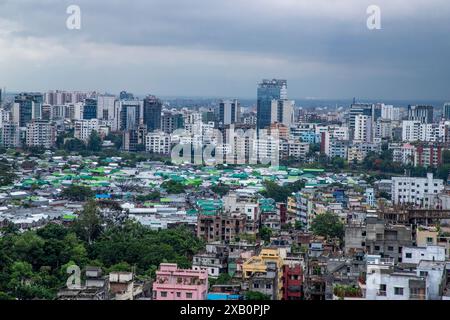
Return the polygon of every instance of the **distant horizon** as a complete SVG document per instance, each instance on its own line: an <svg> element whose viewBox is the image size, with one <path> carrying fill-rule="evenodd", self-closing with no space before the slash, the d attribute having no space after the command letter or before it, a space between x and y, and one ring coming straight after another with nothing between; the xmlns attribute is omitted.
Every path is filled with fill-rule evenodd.
<svg viewBox="0 0 450 320"><path fill-rule="evenodd" d="M450 99L443 99L405 98L401 99L391 98L362 98L358 97L336 98L306 97L290 97L288 90L289 100L300 101L323 102L352 102L354 98L357 103L383 103L387 104L395 102L402 103L408 102L413 103L442 103L442 107L445 103L450 102ZM255 89L255 97L231 96L211 96L203 95L205 96L191 95L193 96L185 95L160 95L153 92L145 94L137 93L130 90L121 90L133 94L135 97L142 98L150 94L154 95L163 100L174 100L178 99L183 100L210 100L233 99L252 101L257 101ZM91 90L49 89L47 90L18 90L2 92L7 96L12 96L26 92L32 92L45 93L51 91L82 92L96 92L101 95L108 94L119 96L120 92L114 93L108 91L104 92L92 89Z"/></svg>

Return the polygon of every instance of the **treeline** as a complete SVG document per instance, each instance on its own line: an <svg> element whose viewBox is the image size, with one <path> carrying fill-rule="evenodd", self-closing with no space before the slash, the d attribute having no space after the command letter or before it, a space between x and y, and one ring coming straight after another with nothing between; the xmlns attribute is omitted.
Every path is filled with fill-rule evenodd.
<svg viewBox="0 0 450 320"><path fill-rule="evenodd" d="M204 243L200 240L188 229L184 227L159 231L153 231L133 221L127 221L122 225L109 225L101 219L99 212L94 202L89 202L80 214L79 218L73 225L68 227L52 223L35 231L28 231L21 233L11 224L1 230L0 245L0 299L54 299L59 289L64 287L68 276L66 272L68 266L75 264L82 268L89 265L102 267L106 272L115 271L131 271L132 266L138 277L152 278L157 268L161 262L167 262L178 263L180 267L186 268L191 267L191 260L193 255L204 248Z"/></svg>

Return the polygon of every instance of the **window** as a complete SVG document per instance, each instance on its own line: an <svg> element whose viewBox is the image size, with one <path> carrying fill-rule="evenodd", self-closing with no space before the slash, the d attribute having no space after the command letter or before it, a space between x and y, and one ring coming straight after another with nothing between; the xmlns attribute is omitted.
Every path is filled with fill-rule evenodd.
<svg viewBox="0 0 450 320"><path fill-rule="evenodd" d="M406 258L411 259L412 257L412 253L407 253L405 254Z"/></svg>
<svg viewBox="0 0 450 320"><path fill-rule="evenodd" d="M177 298L181 298L181 292L177 292L176 294Z"/></svg>
<svg viewBox="0 0 450 320"><path fill-rule="evenodd" d="M161 297L167 297L167 292L163 291L161 291Z"/></svg>
<svg viewBox="0 0 450 320"><path fill-rule="evenodd" d="M380 249L380 246L376 246L373 248L377 251L381 250Z"/></svg>
<svg viewBox="0 0 450 320"><path fill-rule="evenodd" d="M379 289L378 295L381 296L386 296L386 284L380 284Z"/></svg>
<svg viewBox="0 0 450 320"><path fill-rule="evenodd" d="M254 289L259 289L259 284L258 283L254 283L253 286Z"/></svg>
<svg viewBox="0 0 450 320"><path fill-rule="evenodd" d="M426 240L428 244L432 244L433 242L433 238L431 237L427 237L427 240Z"/></svg>
<svg viewBox="0 0 450 320"><path fill-rule="evenodd" d="M394 247L392 246L388 246L388 251L394 251Z"/></svg>
<svg viewBox="0 0 450 320"><path fill-rule="evenodd" d="M423 277L427 277L428 276L428 272L426 271L420 271L420 276Z"/></svg>
<svg viewBox="0 0 450 320"><path fill-rule="evenodd" d="M266 284L266 289L271 289L272 287L272 285L270 284Z"/></svg>
<svg viewBox="0 0 450 320"><path fill-rule="evenodd" d="M186 298L188 299L192 299L192 293L186 293Z"/></svg>
<svg viewBox="0 0 450 320"><path fill-rule="evenodd" d="M394 289L394 294L397 295L403 295L404 288L396 287Z"/></svg>

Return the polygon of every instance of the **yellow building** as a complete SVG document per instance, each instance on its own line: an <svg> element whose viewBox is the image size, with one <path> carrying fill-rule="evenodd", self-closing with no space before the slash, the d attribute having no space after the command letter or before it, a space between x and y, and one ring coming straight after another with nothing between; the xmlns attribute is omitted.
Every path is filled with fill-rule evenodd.
<svg viewBox="0 0 450 320"><path fill-rule="evenodd" d="M430 227L431 228L418 227L416 233L416 245L419 247L424 247L432 245L437 245L438 239L438 232L436 228Z"/></svg>
<svg viewBox="0 0 450 320"><path fill-rule="evenodd" d="M286 253L278 248L265 248L261 250L259 255L251 257L251 258L244 262L242 269L243 279L246 280L250 278L253 274L258 273L265 273L266 269L267 263L272 262L276 263L278 276L277 278L278 288L278 295L277 299L281 301L282 295L282 282L283 270L284 258L286 257Z"/></svg>

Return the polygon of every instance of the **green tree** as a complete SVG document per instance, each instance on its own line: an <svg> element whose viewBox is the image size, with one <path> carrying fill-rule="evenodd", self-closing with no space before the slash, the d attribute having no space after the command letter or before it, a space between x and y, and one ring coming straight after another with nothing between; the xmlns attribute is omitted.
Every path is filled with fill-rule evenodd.
<svg viewBox="0 0 450 320"><path fill-rule="evenodd" d="M314 234L319 236L323 236L329 238L338 238L342 239L344 235L344 226L337 215L328 212L326 213L320 214L316 216L311 225L311 229Z"/></svg>
<svg viewBox="0 0 450 320"><path fill-rule="evenodd" d="M273 233L271 229L265 226L263 226L260 230L260 238L265 241L268 242L270 242L270 237L271 239L272 233Z"/></svg>
<svg viewBox="0 0 450 320"><path fill-rule="evenodd" d="M170 194L180 194L185 192L185 188L184 184L181 183L173 180L169 180L162 183L161 186L164 189Z"/></svg>
<svg viewBox="0 0 450 320"><path fill-rule="evenodd" d="M132 268L127 262L121 262L114 265L107 269L109 273L114 272L130 272Z"/></svg>
<svg viewBox="0 0 450 320"><path fill-rule="evenodd" d="M72 201L76 201L83 202L93 198L94 196L94 192L88 187L77 185L71 185L63 190L61 194L61 197L68 200Z"/></svg>
<svg viewBox="0 0 450 320"><path fill-rule="evenodd" d="M213 192L221 197L227 195L230 190L230 186L222 184L217 184L219 185L212 186L211 189Z"/></svg>
<svg viewBox="0 0 450 320"><path fill-rule="evenodd" d="M91 151L96 152L100 151L102 148L102 141L99 135L95 130L92 131L87 144L87 150Z"/></svg>
<svg viewBox="0 0 450 320"><path fill-rule="evenodd" d="M159 201L161 197L161 195L159 191L155 190L150 193L146 195L140 195L136 196L136 200L141 202L150 201Z"/></svg>
<svg viewBox="0 0 450 320"><path fill-rule="evenodd" d="M271 300L270 296L259 292L253 291L248 291L244 293L245 300L253 300L260 301L267 300Z"/></svg>
<svg viewBox="0 0 450 320"><path fill-rule="evenodd" d="M5 186L7 186L13 184L17 176L14 171L13 165L9 163L6 159L0 159L0 187Z"/></svg>
<svg viewBox="0 0 450 320"><path fill-rule="evenodd" d="M72 139L67 139L64 144L64 150L71 152L80 152L86 150L86 146L84 142L76 138L70 138Z"/></svg>
<svg viewBox="0 0 450 320"><path fill-rule="evenodd" d="M102 222L99 210L95 201L91 200L85 204L83 209L80 213L78 218L74 226L74 229L77 233L79 237L91 245L96 238L100 235L102 228Z"/></svg>
<svg viewBox="0 0 450 320"><path fill-rule="evenodd" d="M450 164L450 150L444 150L442 153L442 163L445 164Z"/></svg>

